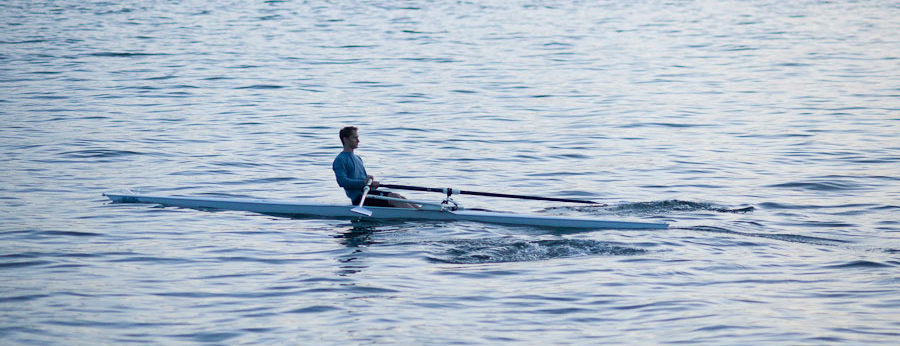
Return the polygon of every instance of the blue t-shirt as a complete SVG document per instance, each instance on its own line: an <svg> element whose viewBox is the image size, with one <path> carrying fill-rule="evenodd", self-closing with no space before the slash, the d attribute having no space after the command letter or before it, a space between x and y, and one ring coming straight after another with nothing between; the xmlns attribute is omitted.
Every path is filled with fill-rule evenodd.
<svg viewBox="0 0 900 346"><path fill-rule="evenodd" d="M367 174L361 158L353 153L342 151L335 159L332 167L339 186L343 187L347 196L353 201L361 197L363 187L365 186Z"/></svg>

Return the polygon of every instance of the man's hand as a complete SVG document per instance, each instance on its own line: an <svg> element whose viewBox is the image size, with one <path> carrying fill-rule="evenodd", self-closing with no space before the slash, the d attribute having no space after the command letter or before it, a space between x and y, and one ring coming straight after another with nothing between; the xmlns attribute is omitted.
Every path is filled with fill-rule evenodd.
<svg viewBox="0 0 900 346"><path fill-rule="evenodd" d="M367 175L366 179L367 181L371 181L370 185L372 189L377 189L377 188L380 184L379 182L374 180L374 176L370 175Z"/></svg>

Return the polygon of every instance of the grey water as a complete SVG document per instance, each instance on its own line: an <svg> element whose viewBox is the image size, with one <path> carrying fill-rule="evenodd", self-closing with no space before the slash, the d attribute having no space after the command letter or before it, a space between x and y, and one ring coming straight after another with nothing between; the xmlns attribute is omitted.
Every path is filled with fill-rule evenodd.
<svg viewBox="0 0 900 346"><path fill-rule="evenodd" d="M583 344L896 344L900 334L900 8L896 1L525 1L69 1L10 1L0 5L0 344ZM670 223L669 230L570 230L422 221L368 222L334 219L296 219L247 213L108 203L102 193L130 191L158 195L272 198L348 204L329 167L340 148L337 131L349 124L361 128L359 154L381 182L596 200L605 207L461 196L456 199L468 208ZM440 198L426 193L402 192L417 199Z"/></svg>

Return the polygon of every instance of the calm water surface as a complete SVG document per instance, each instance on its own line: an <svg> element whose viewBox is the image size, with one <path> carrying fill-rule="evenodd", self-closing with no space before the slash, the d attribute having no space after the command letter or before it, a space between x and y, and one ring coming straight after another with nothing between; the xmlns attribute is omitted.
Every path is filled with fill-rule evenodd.
<svg viewBox="0 0 900 346"><path fill-rule="evenodd" d="M12 2L0 6L0 344L501 344L895 344L900 336L900 172L900 7L894 1L234 1ZM101 193L130 191L162 195L307 199L330 203L347 203L329 168L340 147L336 131L346 124L360 126L361 154L371 172L384 182L588 199L606 202L606 208L469 197L459 199L468 207L671 223L665 231L602 230L583 232L477 224L425 222L360 223L347 220L290 219L239 212L220 212L107 203Z"/></svg>

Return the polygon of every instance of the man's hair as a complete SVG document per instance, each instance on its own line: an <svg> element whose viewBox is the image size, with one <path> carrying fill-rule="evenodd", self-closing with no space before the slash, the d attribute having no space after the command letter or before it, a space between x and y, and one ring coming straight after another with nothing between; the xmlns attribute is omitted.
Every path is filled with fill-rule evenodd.
<svg viewBox="0 0 900 346"><path fill-rule="evenodd" d="M339 135L341 141L343 146L344 141L343 138L351 136L353 133L357 132L357 128L353 126L346 126L340 130Z"/></svg>

